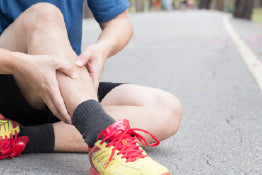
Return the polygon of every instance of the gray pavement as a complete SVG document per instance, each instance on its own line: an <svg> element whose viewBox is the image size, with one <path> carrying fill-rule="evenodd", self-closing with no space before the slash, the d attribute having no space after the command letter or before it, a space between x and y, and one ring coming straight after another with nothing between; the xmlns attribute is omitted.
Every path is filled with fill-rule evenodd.
<svg viewBox="0 0 262 175"><path fill-rule="evenodd" d="M226 32L222 20L225 13L201 11L187 11L183 12L168 12L132 14L131 19L135 29L134 37L126 49L116 56L107 61L102 81L126 82L159 88L172 92L182 101L184 108L184 114L179 133L167 140L162 142L160 146L148 149L149 155L169 168L173 174L253 174L262 174L262 100L261 93L255 81L243 61L236 47ZM89 166L88 155L82 154L55 153L53 154L39 154L23 155L19 158L13 159L7 159L0 162L0 174L79 174L88 174ZM230 21L249 46L260 59L262 36L262 25L240 20L231 19ZM85 46L96 41L99 30L98 25L92 20L86 20L84 24L84 33L83 42Z"/></svg>

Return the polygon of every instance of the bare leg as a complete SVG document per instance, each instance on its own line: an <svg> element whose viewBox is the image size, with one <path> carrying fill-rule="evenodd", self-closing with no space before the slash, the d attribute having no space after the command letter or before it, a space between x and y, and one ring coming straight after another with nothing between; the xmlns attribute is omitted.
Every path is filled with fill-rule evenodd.
<svg viewBox="0 0 262 175"><path fill-rule="evenodd" d="M132 128L138 128L147 130L154 134L158 139L163 140L168 138L176 133L179 127L182 115L182 108L181 104L178 99L169 93L157 89L133 85L125 84L115 88L106 95L102 102L102 104L107 113L111 115L115 120L128 119ZM72 125L68 125L62 122L54 124L55 134L56 136L55 141L55 151L72 152L86 152L87 148L81 136ZM149 141L152 142L149 136L141 134Z"/></svg>

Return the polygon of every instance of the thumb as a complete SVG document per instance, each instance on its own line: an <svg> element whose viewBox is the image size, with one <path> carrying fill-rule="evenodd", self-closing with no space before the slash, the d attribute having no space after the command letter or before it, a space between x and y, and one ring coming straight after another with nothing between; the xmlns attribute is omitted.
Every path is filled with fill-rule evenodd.
<svg viewBox="0 0 262 175"><path fill-rule="evenodd" d="M90 56L88 52L86 51L88 50L86 50L82 52L80 56L78 56L78 58L76 60L76 64L77 66L82 67L86 65L89 60Z"/></svg>
<svg viewBox="0 0 262 175"><path fill-rule="evenodd" d="M56 58L54 62L55 66L55 69L60 71L67 75L68 76L74 79L78 78L78 74L77 73L74 69L74 66L72 65L67 61L59 59Z"/></svg>

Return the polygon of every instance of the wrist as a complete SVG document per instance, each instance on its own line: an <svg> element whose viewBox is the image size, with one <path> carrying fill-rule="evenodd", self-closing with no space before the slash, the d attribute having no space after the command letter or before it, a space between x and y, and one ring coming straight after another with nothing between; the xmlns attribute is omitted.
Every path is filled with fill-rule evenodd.
<svg viewBox="0 0 262 175"><path fill-rule="evenodd" d="M106 59L114 55L113 51L114 53L115 44L113 42L109 41L100 41L97 43L101 46L102 52L104 59Z"/></svg>
<svg viewBox="0 0 262 175"><path fill-rule="evenodd" d="M23 53L17 52L10 52L10 65L9 63L10 74L16 75L15 74L19 73L19 71L22 67L22 66L24 63L22 56Z"/></svg>
<svg viewBox="0 0 262 175"><path fill-rule="evenodd" d="M0 48L1 57L0 60L0 74L12 74L14 73L15 65L15 61L16 61L14 57L13 52L3 49Z"/></svg>

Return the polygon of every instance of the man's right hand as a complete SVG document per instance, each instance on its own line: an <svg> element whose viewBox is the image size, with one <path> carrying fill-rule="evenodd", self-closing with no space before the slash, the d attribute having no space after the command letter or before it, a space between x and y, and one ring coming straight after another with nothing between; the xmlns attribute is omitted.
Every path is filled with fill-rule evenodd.
<svg viewBox="0 0 262 175"><path fill-rule="evenodd" d="M61 71L69 77L73 78L73 79L77 78L77 74L74 70L74 66L64 59L58 58L53 56L45 55L30 55L17 52L14 52L17 61L14 68L13 67L14 76L16 76L23 80L25 80L27 84L29 84L36 93L42 98L45 103L56 117L57 117L66 123L71 123L71 118L66 108L64 101L60 92L58 81L56 77L56 71Z"/></svg>

